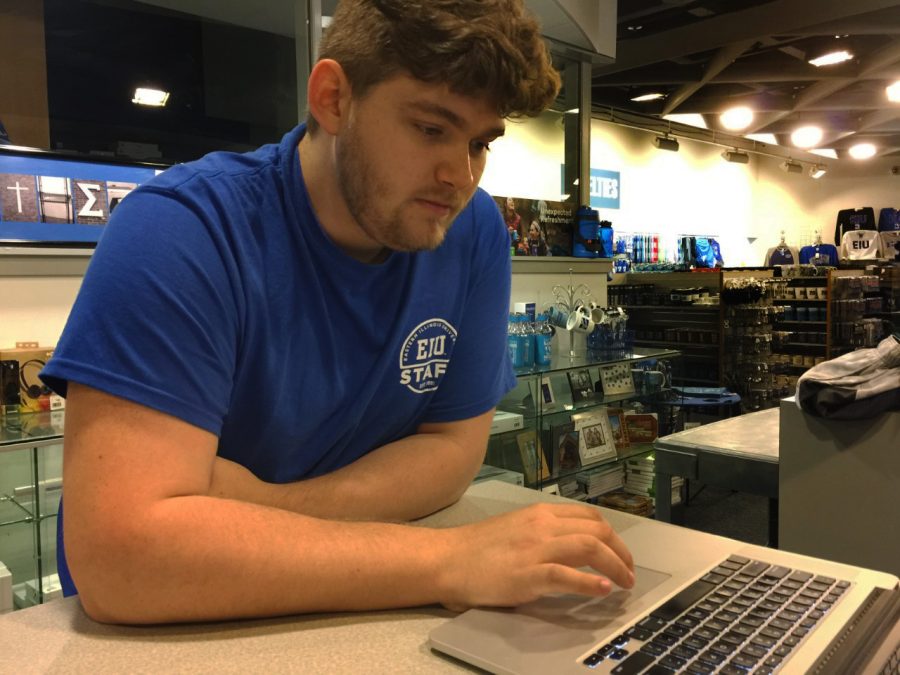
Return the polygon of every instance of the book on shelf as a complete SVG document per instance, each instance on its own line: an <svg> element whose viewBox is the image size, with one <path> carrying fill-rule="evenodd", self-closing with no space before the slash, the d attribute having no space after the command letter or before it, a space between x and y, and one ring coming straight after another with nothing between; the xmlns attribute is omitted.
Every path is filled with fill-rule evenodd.
<svg viewBox="0 0 900 675"><path fill-rule="evenodd" d="M618 464L615 464L594 469L582 471L576 474L576 479L578 483L583 488L589 499L609 491L618 489L623 486L625 476L624 467Z"/></svg>
<svg viewBox="0 0 900 675"><path fill-rule="evenodd" d="M598 504L604 506L628 513L646 517L652 516L654 509L652 500L642 495L630 494L623 490L619 490L600 496L597 501Z"/></svg>

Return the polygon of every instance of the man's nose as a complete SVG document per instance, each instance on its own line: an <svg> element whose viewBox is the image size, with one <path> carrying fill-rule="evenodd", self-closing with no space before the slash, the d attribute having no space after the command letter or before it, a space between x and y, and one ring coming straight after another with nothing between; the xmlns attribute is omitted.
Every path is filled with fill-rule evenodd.
<svg viewBox="0 0 900 675"><path fill-rule="evenodd" d="M470 188L475 181L470 152L468 145L462 151L457 148L448 151L442 158L437 171L437 177L440 182L459 190Z"/></svg>

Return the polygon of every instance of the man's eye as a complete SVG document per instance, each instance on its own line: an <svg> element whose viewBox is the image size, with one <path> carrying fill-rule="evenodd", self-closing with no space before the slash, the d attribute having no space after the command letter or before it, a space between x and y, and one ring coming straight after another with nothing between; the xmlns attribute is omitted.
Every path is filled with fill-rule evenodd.
<svg viewBox="0 0 900 675"><path fill-rule="evenodd" d="M473 154L481 154L490 151L490 144L486 142L476 141L471 144Z"/></svg>
<svg viewBox="0 0 900 675"><path fill-rule="evenodd" d="M432 137L437 136L441 134L441 128L424 125L417 125L417 127L423 135Z"/></svg>

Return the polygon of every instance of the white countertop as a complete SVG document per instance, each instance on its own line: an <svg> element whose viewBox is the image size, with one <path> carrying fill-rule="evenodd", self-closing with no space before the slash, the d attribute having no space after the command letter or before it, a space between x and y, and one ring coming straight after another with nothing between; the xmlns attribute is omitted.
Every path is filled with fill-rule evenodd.
<svg viewBox="0 0 900 675"><path fill-rule="evenodd" d="M77 598L69 598L0 616L0 673L235 673L270 672L335 673L354 672L377 673L433 673L471 671L469 667L431 651L426 644L429 631L455 614L438 606L391 611L295 616L273 619L148 627L129 627L98 624L85 615ZM556 501L560 498L493 480L473 485L458 503L420 522L431 527L447 527L474 521L536 501ZM604 515L619 532L642 520L634 516L604 509Z"/></svg>

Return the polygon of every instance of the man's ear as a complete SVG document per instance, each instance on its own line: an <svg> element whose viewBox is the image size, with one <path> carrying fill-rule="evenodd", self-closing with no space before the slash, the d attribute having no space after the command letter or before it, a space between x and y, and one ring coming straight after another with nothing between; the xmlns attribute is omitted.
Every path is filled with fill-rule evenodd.
<svg viewBox="0 0 900 675"><path fill-rule="evenodd" d="M332 135L337 134L341 127L346 122L351 98L351 87L342 67L338 62L330 59L322 59L315 64L308 78L308 105L310 113L316 120L324 131Z"/></svg>

